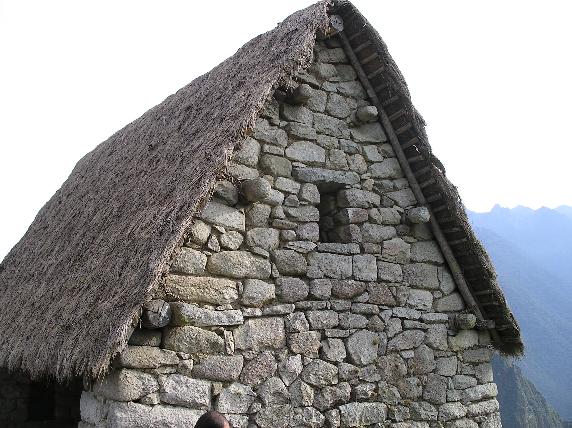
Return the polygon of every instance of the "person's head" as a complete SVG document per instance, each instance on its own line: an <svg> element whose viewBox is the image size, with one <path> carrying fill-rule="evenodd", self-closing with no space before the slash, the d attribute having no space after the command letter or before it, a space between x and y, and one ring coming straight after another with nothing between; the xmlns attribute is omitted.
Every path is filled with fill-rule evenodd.
<svg viewBox="0 0 572 428"><path fill-rule="evenodd" d="M225 417L221 414L215 411L210 410L203 414L198 420L194 428L231 428L229 423Z"/></svg>

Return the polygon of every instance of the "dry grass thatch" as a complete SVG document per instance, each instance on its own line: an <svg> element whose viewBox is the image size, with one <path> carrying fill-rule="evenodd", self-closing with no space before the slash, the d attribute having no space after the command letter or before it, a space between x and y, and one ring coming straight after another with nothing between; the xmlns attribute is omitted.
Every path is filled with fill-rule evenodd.
<svg viewBox="0 0 572 428"><path fill-rule="evenodd" d="M62 381L80 375L95 379L105 373L113 355L125 345L132 321L158 285L170 256L235 146L252 126L265 102L277 86L287 83L293 75L310 64L316 31L328 26L328 2L323 1L290 16L275 29L251 40L233 56L177 92L114 135L80 160L65 183L41 210L25 235L0 265L0 366L27 371L32 377L50 376ZM368 35L390 68L388 76L396 82L392 89L402 96L422 142L418 148L434 166L442 170L442 166L431 154L421 119L412 106L404 81L375 30L369 29ZM337 11L361 25L368 22L348 2L340 2ZM458 217L467 227L466 233L474 239L461 204L454 203ZM512 317L497 286L499 301L507 315ZM444 177L443 193L448 192L450 182ZM490 266L492 277L486 282L495 286L494 272ZM484 250L482 260L489 261ZM459 200L454 194L448 200Z"/></svg>
<svg viewBox="0 0 572 428"><path fill-rule="evenodd" d="M226 163L229 153L253 125L258 113L273 90L310 63L317 29L326 30L328 23L327 2L320 2L290 16L274 29L251 40L234 55L204 75L198 78L118 132L80 160L65 183L41 210L24 236L0 265L0 365L13 369L21 368L35 377L48 375L63 381L79 374L94 378L104 374L114 353L124 345L131 321L157 285L170 254L180 240L197 207Z"/></svg>

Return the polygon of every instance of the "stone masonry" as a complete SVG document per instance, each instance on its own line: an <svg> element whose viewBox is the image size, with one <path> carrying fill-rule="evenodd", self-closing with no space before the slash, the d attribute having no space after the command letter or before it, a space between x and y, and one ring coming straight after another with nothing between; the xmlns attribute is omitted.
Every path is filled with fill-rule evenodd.
<svg viewBox="0 0 572 428"><path fill-rule="evenodd" d="M296 77L299 85L294 91L278 91L267 105L251 135L235 150L226 180L219 182L212 197L187 233L186 241L175 253L170 272L155 297L170 304L170 322L163 329L135 329L126 350L117 357L108 376L81 396L81 427L190 427L206 409L213 408L227 415L233 426L270 428L299 427L501 427L490 361L492 351L488 332L474 329L474 319L465 314L465 306L427 224L429 212L418 204L360 82L335 38L316 45L315 61L307 73Z"/></svg>

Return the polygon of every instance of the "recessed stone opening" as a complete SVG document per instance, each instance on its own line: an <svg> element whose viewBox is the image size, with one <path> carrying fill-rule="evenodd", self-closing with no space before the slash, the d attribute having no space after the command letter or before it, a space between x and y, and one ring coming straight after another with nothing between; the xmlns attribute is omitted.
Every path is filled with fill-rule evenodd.
<svg viewBox="0 0 572 428"><path fill-rule="evenodd" d="M79 404L82 387L81 382L75 382L69 385L63 385L46 381L33 382L23 374L0 371L0 426L28 428L40 427L45 428L66 428L76 427L80 420L79 409Z"/></svg>

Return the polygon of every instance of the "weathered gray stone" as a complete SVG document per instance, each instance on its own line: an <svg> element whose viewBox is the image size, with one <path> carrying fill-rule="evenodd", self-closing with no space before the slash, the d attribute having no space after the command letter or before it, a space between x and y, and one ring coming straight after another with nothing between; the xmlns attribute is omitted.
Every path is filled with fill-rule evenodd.
<svg viewBox="0 0 572 428"><path fill-rule="evenodd" d="M249 202L255 202L262 201L269 197L271 193L272 188L269 182L263 178L258 177L253 179L247 180L243 182L241 188L241 192L244 196L245 199Z"/></svg>
<svg viewBox="0 0 572 428"><path fill-rule="evenodd" d="M217 305L222 305L234 302L238 297L238 291L235 282L229 279L221 278L199 277L172 275L168 275L165 284L165 293L169 299L187 302L210 303Z"/></svg>
<svg viewBox="0 0 572 428"><path fill-rule="evenodd" d="M200 218L206 222L221 226L227 229L241 231L245 231L245 218L244 213L236 209L220 203L216 201L212 200L201 210Z"/></svg>
<svg viewBox="0 0 572 428"><path fill-rule="evenodd" d="M351 362L357 365L366 365L375 361L377 357L380 342L380 338L378 334L365 330L359 330L351 335L346 341L347 352Z"/></svg>
<svg viewBox="0 0 572 428"><path fill-rule="evenodd" d="M256 387L274 374L277 368L277 364L273 355L269 350L256 355L256 356L245 364L240 375L240 381L245 384Z"/></svg>
<svg viewBox="0 0 572 428"><path fill-rule="evenodd" d="M434 353L430 348L425 345L421 345L415 349L413 358L410 362L410 372L414 374L423 374L431 372L435 369L436 365Z"/></svg>
<svg viewBox="0 0 572 428"><path fill-rule="evenodd" d="M368 302L374 304L379 305L390 306L394 306L396 303L395 299L389 288L386 284L380 283L370 283L367 288L369 295Z"/></svg>
<svg viewBox="0 0 572 428"><path fill-rule="evenodd" d="M262 315L266 316L273 315L284 315L289 314L293 312L295 308L295 305L290 303L283 303L285 304L280 304L269 306L263 309L262 314Z"/></svg>
<svg viewBox="0 0 572 428"><path fill-rule="evenodd" d="M259 176L259 172L257 169L233 162L229 162L226 169L229 175L237 180L241 181L255 178Z"/></svg>
<svg viewBox="0 0 572 428"><path fill-rule="evenodd" d="M452 377L453 384L455 389L460 390L468 388L477 385L477 381L475 377L471 376L463 375L456 375Z"/></svg>
<svg viewBox="0 0 572 428"><path fill-rule="evenodd" d="M358 403L357 402L343 405L339 407L342 426L353 427L369 426L373 424L382 423L386 420L387 412L387 405L380 403Z"/></svg>
<svg viewBox="0 0 572 428"><path fill-rule="evenodd" d="M367 164L365 160L362 155L358 154L352 154L354 155L350 155L347 157L348 165L349 169L358 173L359 174L365 174L367 171Z"/></svg>
<svg viewBox="0 0 572 428"><path fill-rule="evenodd" d="M319 240L319 227L318 223L311 222L309 223L303 223L299 225L296 230L296 235L298 239L307 241L316 242Z"/></svg>
<svg viewBox="0 0 572 428"><path fill-rule="evenodd" d="M137 329L133 331L133 332L128 341L129 345L144 346L160 346L162 334L160 330Z"/></svg>
<svg viewBox="0 0 572 428"><path fill-rule="evenodd" d="M376 122L372 123L363 124L355 128L351 128L351 135L354 141L362 143L378 143L386 141L387 139L384 133L380 124Z"/></svg>
<svg viewBox="0 0 572 428"><path fill-rule="evenodd" d="M195 220L192 226L188 229L189 235L189 241L199 244L205 244L207 241L211 231L211 226L207 224L200 220Z"/></svg>
<svg viewBox="0 0 572 428"><path fill-rule="evenodd" d="M287 277L281 277L276 280L276 293L280 300L284 302L291 303L303 300L307 298L309 291L308 284L301 280L302 279Z"/></svg>
<svg viewBox="0 0 572 428"><path fill-rule="evenodd" d="M144 396L159 390L159 386L156 380L152 375L138 371L129 369L121 369L113 371L104 378L102 382L96 383L93 388L93 392L98 396L117 401L134 401L139 399Z"/></svg>
<svg viewBox="0 0 572 428"><path fill-rule="evenodd" d="M371 208L369 211L369 218L372 223L380 224L385 225L399 225L401 221L401 215L396 209L392 208L385 208Z"/></svg>
<svg viewBox="0 0 572 428"><path fill-rule="evenodd" d="M403 172L396 157L383 160L382 162L372 164L369 168L370 173L373 178L382 179L395 179L403 177Z"/></svg>
<svg viewBox="0 0 572 428"><path fill-rule="evenodd" d="M490 362L486 362L488 363L479 364L475 366L475 374L480 384L481 383L488 383L493 382L493 375L492 366Z"/></svg>
<svg viewBox="0 0 572 428"><path fill-rule="evenodd" d="M427 381L423 393L423 398L428 401L434 404L442 404L446 402L447 384L447 378L439 375L431 373L427 375Z"/></svg>
<svg viewBox="0 0 572 428"><path fill-rule="evenodd" d="M246 251L225 251L211 255L209 259L207 266L210 273L235 278L246 278L265 279L270 277L271 271L270 261L257 257Z"/></svg>
<svg viewBox="0 0 572 428"><path fill-rule="evenodd" d="M287 177L291 176L292 170L292 165L290 161L284 157L267 154L263 154L260 158L259 165L263 172L270 175L275 176L280 176Z"/></svg>
<svg viewBox="0 0 572 428"><path fill-rule="evenodd" d="M359 108L358 108L355 114L355 116L359 121L364 123L371 122L378 119L378 111L376 107L374 106L364 106Z"/></svg>
<svg viewBox="0 0 572 428"><path fill-rule="evenodd" d="M407 219L410 223L417 224L427 223L430 219L430 215L429 210L425 207L417 207L409 209L406 213Z"/></svg>
<svg viewBox="0 0 572 428"><path fill-rule="evenodd" d="M346 355L346 350L343 342L341 339L329 338L323 341L322 340L321 354L320 354L322 358L328 361L335 362L341 362L345 359Z"/></svg>
<svg viewBox="0 0 572 428"><path fill-rule="evenodd" d="M257 392L260 399L265 406L269 406L283 404L288 404L290 395L288 390L281 379L277 377L270 377L258 388Z"/></svg>
<svg viewBox="0 0 572 428"><path fill-rule="evenodd" d="M302 356L298 354L296 355L290 356L281 361L278 367L279 374L285 385L289 386L296 380L303 369Z"/></svg>
<svg viewBox="0 0 572 428"><path fill-rule="evenodd" d="M337 202L340 207L348 207L367 208L381 204L380 203L380 196L375 193L369 191L357 189L345 189L338 192L337 198Z"/></svg>
<svg viewBox="0 0 572 428"><path fill-rule="evenodd" d="M357 98L358 100L362 100L366 98L366 94L360 82L358 81L348 81L346 82L341 82L336 85L338 92L343 95L350 97Z"/></svg>
<svg viewBox="0 0 572 428"><path fill-rule="evenodd" d="M420 242L415 242L411 244L411 260L415 262L424 262L443 263L444 261L441 251L439 247L435 241L422 241Z"/></svg>
<svg viewBox="0 0 572 428"><path fill-rule="evenodd" d="M367 327L368 321L365 316L359 314L355 314L347 312L343 312L339 314L339 327L343 329L359 329Z"/></svg>
<svg viewBox="0 0 572 428"><path fill-rule="evenodd" d="M379 281L396 282L401 282L403 278L402 268L399 264L386 262L382 261L377 261L377 273Z"/></svg>
<svg viewBox="0 0 572 428"><path fill-rule="evenodd" d="M321 311L309 311L305 313L309 322L311 328L315 330L333 328L337 326L339 321L339 317L338 313L332 310L325 310Z"/></svg>
<svg viewBox="0 0 572 428"><path fill-rule="evenodd" d="M320 215L319 211L316 207L309 205L294 207L285 207L284 210L287 216L292 219L296 221L303 222L318 222L320 219Z"/></svg>
<svg viewBox="0 0 572 428"><path fill-rule="evenodd" d="M286 148L285 153L286 157L293 161L297 161L312 165L322 165L325 161L325 150L321 147L313 143L306 141L298 141L291 144Z"/></svg>
<svg viewBox="0 0 572 428"><path fill-rule="evenodd" d="M118 362L121 367L132 368L156 368L167 365L177 365L179 360L175 352L151 346L128 346L119 356Z"/></svg>
<svg viewBox="0 0 572 428"><path fill-rule="evenodd" d="M166 328L163 337L163 347L175 351L180 351L192 354L216 354L224 352L224 339L217 335L216 333L192 326L185 326L181 327L176 327Z"/></svg>
<svg viewBox="0 0 572 428"><path fill-rule="evenodd" d="M314 400L314 407L323 411L330 408L346 403L350 401L351 387L347 382L342 382L334 386L325 386L316 393Z"/></svg>
<svg viewBox="0 0 572 428"><path fill-rule="evenodd" d="M203 274L206 266L207 258L204 254L191 248L181 247L175 251L171 268L171 272L178 272L186 274L199 275Z"/></svg>
<svg viewBox="0 0 572 428"><path fill-rule="evenodd" d="M417 203L417 201L411 189L408 188L386 193L385 195L393 201L399 206L403 208L411 207Z"/></svg>
<svg viewBox="0 0 572 428"><path fill-rule="evenodd" d="M456 356L452 356L450 357L436 358L436 368L435 373L444 376L450 377L456 374L457 370L458 361Z"/></svg>
<svg viewBox="0 0 572 428"><path fill-rule="evenodd" d="M430 325L427 331L425 343L434 349L441 350L448 350L447 335L447 325L443 324L436 324L434 325Z"/></svg>
<svg viewBox="0 0 572 428"><path fill-rule="evenodd" d="M467 415L470 417L488 415L499 411L499 403L496 399L488 400L476 403L472 403L466 407L467 411Z"/></svg>
<svg viewBox="0 0 572 428"><path fill-rule="evenodd" d="M238 193L237 189L234 184L227 180L217 182L214 192L214 196L219 199L223 201L228 205L231 206L235 205L238 201ZM256 154L256 163L258 160L258 154ZM257 145L259 143L255 142Z"/></svg>
<svg viewBox="0 0 572 428"><path fill-rule="evenodd" d="M411 289L407 301L407 305L411 307L419 310L426 311L431 310L433 301L433 294L427 290Z"/></svg>
<svg viewBox="0 0 572 428"><path fill-rule="evenodd" d="M238 148L234 150L232 157L233 161L250 167L256 167L258 162L258 158L260 151L260 144L253 138L248 137L241 142Z"/></svg>
<svg viewBox="0 0 572 428"><path fill-rule="evenodd" d="M301 374L301 379L308 384L318 387L323 387L337 383L338 368L334 365L320 360L314 360L307 365L306 365Z"/></svg>
<svg viewBox="0 0 572 428"><path fill-rule="evenodd" d="M316 299L327 300L331 298L332 292L332 281L325 279L318 279L310 281L310 291L309 289L310 296Z"/></svg>
<svg viewBox="0 0 572 428"><path fill-rule="evenodd" d="M257 425L261 428L287 428L291 425L292 411L292 407L287 404L285 405L276 405L263 408L257 413L254 419Z"/></svg>
<svg viewBox="0 0 572 428"><path fill-rule="evenodd" d="M198 327L215 326L223 326L238 325L243 323L243 317L240 310L234 310L218 311L201 308L195 305L179 302L175 302L171 304L173 312L171 324L176 326L193 325Z"/></svg>
<svg viewBox="0 0 572 428"><path fill-rule="evenodd" d="M321 345L320 341L321 337L320 332L314 331L303 331L298 333L292 333L288 335L288 344L289 348L293 353L297 354L301 354L307 357L314 358L318 357L318 351Z"/></svg>
<svg viewBox="0 0 572 428"><path fill-rule="evenodd" d="M286 331L291 332L300 332L309 330L309 325L306 317L303 312L294 312L294 313L287 315L285 319L285 325Z"/></svg>
<svg viewBox="0 0 572 428"><path fill-rule="evenodd" d="M311 167L304 168L293 168L292 175L301 182L311 183L325 188L325 190L332 190L338 187L346 185L353 185L359 183L360 179L359 175L352 171L337 171L326 169Z"/></svg>
<svg viewBox="0 0 572 428"><path fill-rule="evenodd" d="M249 409L257 396L250 386L249 386L235 382L222 390L216 402L216 408L217 412L234 414L247 413Z"/></svg>
<svg viewBox="0 0 572 428"><path fill-rule="evenodd" d="M363 223L368 220L368 213L366 209L360 208L343 208L336 213L334 219L337 224L344 224Z"/></svg>
<svg viewBox="0 0 572 428"><path fill-rule="evenodd" d="M314 116L314 127L318 133L327 135L339 138L346 138L350 136L350 132L347 123L341 120L325 114L315 113Z"/></svg>
<svg viewBox="0 0 572 428"><path fill-rule="evenodd" d="M410 407L410 415L413 420L433 421L437 421L438 412L436 408L431 404L422 400L421 402L413 402Z"/></svg>
<svg viewBox="0 0 572 428"><path fill-rule="evenodd" d="M465 389L462 393L462 401L465 403L482 400L486 398L493 398L497 396L498 392L497 385L494 383L490 383L486 384L480 385Z"/></svg>
<svg viewBox="0 0 572 428"><path fill-rule="evenodd" d="M243 236L241 233L234 231L230 231L221 235L219 238L220 245L225 249L233 250L237 250L243 242Z"/></svg>
<svg viewBox="0 0 572 428"><path fill-rule="evenodd" d="M467 330L472 329L476 326L477 320L476 316L474 314L468 313L464 313L460 314L455 315L455 325L457 328Z"/></svg>
<svg viewBox="0 0 572 428"><path fill-rule="evenodd" d="M170 374L172 375L160 377L160 398L162 402L187 407L196 408L200 408L204 409L210 407L211 383L206 381L195 379L179 374Z"/></svg>
<svg viewBox="0 0 572 428"><path fill-rule="evenodd" d="M437 267L429 264L421 263L412 263L403 267L404 281L411 285L411 286L425 289L436 290L439 288L439 283L437 273ZM437 307L438 312L440 311Z"/></svg>
<svg viewBox="0 0 572 428"><path fill-rule="evenodd" d="M138 428L169 427L181 427L194 426L204 410L199 410L182 407L178 407L159 405L151 406L130 402L126 403L118 402L111 402L109 408L106 427L111 428L125 428L123 427Z"/></svg>
<svg viewBox="0 0 572 428"><path fill-rule="evenodd" d="M307 108L303 106L290 105L284 103L281 105L282 109L281 113L284 119L288 121L303 123L308 125L312 125L313 115L311 111Z"/></svg>
<svg viewBox="0 0 572 428"><path fill-rule="evenodd" d="M304 140L310 140L314 141L317 139L317 135L316 130L312 127L308 125L300 123L294 122L288 122L284 127L285 130L291 137Z"/></svg>
<svg viewBox="0 0 572 428"><path fill-rule="evenodd" d="M326 253L309 253L308 255L309 269L312 269L322 273L326 277L337 279L345 279L352 276L352 257L350 256L341 255Z"/></svg>
<svg viewBox="0 0 572 428"><path fill-rule="evenodd" d="M345 255L358 254L360 253L360 249L359 244L353 243L345 243L328 242L324 243L318 243L317 248L317 252L325 252Z"/></svg>
<svg viewBox="0 0 572 428"><path fill-rule="evenodd" d="M410 244L407 243L400 238L394 238L383 242L382 256L382 260L389 262L400 263L408 263L410 259Z"/></svg>
<svg viewBox="0 0 572 428"><path fill-rule="evenodd" d="M325 420L325 416L313 407L302 407L300 408L294 408L292 416L292 422L293 426L306 427L318 428L324 426Z"/></svg>
<svg viewBox="0 0 572 428"><path fill-rule="evenodd" d="M397 388L401 397L410 400L416 400L420 397L423 392L423 388L420 380L416 377L409 377L405 378L398 379L397 384Z"/></svg>
<svg viewBox="0 0 572 428"><path fill-rule="evenodd" d="M388 351L399 351L416 348L422 343L425 336L424 332L419 330L409 330L398 334L392 339L388 343Z"/></svg>
<svg viewBox="0 0 572 428"><path fill-rule="evenodd" d="M242 303L247 306L256 307L260 307L274 300L275 296L275 288L274 284L255 279L246 279L243 284Z"/></svg>
<svg viewBox="0 0 572 428"><path fill-rule="evenodd" d="M435 301L435 310L441 312L449 312L460 311L465 309L465 304L463 299L460 294L455 292L450 294Z"/></svg>
<svg viewBox="0 0 572 428"><path fill-rule="evenodd" d="M285 131L279 128L270 126L267 122L259 120L256 125L254 132L254 139L267 143L276 145L281 147L285 147L287 145L288 139L287 135Z"/></svg>
<svg viewBox="0 0 572 428"><path fill-rule="evenodd" d="M193 377L215 381L229 382L232 381L237 380L242 370L244 361L242 355L227 356L225 355L211 355L213 356L208 356L201 360L200 364L194 365L192 372Z"/></svg>
<svg viewBox="0 0 572 428"><path fill-rule="evenodd" d="M297 252L292 250L276 250L272 252L272 258L280 274L285 275L304 275L307 270L307 265L305 257Z"/></svg>
<svg viewBox="0 0 572 428"><path fill-rule="evenodd" d="M353 255L353 272L354 276L357 280L364 281L377 281L377 267L376 260L375 256L367 254L363 254L361 255Z"/></svg>
<svg viewBox="0 0 572 428"><path fill-rule="evenodd" d="M270 252L271 251L277 249L279 245L279 230L271 228L266 228L256 227L248 230L246 237L246 244L250 247L258 247Z"/></svg>
<svg viewBox="0 0 572 428"><path fill-rule="evenodd" d="M268 318L263 318L247 319L244 324L238 327L234 332L235 347L239 350L251 350L256 351L267 348L274 349L282 349L286 344L283 318L273 317Z"/></svg>
<svg viewBox="0 0 572 428"><path fill-rule="evenodd" d="M389 240L396 237L396 231L394 227L368 223L362 224L361 230L364 242L377 243L381 243L384 241Z"/></svg>
<svg viewBox="0 0 572 428"><path fill-rule="evenodd" d="M357 105L355 100L344 97L335 93L330 93L328 97L326 108L326 112L331 115L337 118L344 119L348 117L355 109Z"/></svg>

